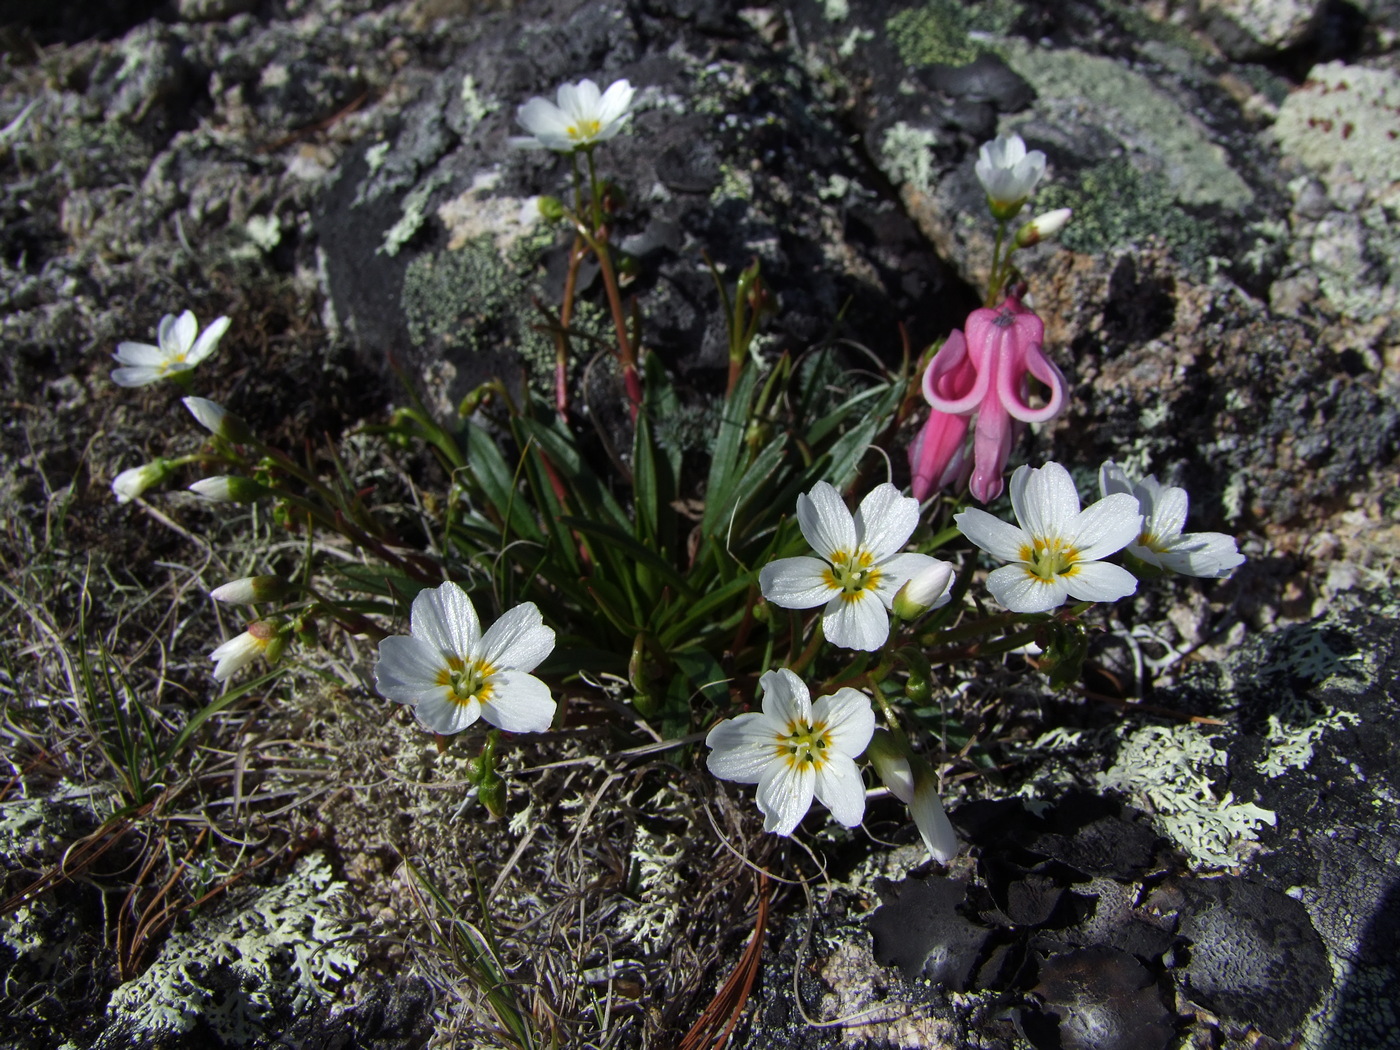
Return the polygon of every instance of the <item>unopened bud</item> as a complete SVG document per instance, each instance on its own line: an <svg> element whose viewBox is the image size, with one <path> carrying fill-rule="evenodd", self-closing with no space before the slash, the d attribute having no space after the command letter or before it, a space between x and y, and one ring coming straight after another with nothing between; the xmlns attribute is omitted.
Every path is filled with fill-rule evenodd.
<svg viewBox="0 0 1400 1050"><path fill-rule="evenodd" d="M1015 244L1017 248L1028 248L1058 234L1067 224L1072 214L1072 210L1068 208L1061 208L1043 214L1024 224L1016 233Z"/></svg>
<svg viewBox="0 0 1400 1050"><path fill-rule="evenodd" d="M956 833L947 817L938 794L938 779L931 766L921 757L908 754L893 735L882 729L876 729L866 753L879 777L894 796L907 805L931 858L940 863L945 863L957 854L958 848Z"/></svg>
<svg viewBox="0 0 1400 1050"><path fill-rule="evenodd" d="M537 198L537 205L540 216L549 222L557 222L562 220L566 213L563 203L557 197L543 195Z"/></svg>
<svg viewBox="0 0 1400 1050"><path fill-rule="evenodd" d="M903 620L913 620L931 609L940 607L950 600L955 571L953 564L935 559L932 564L908 580L898 591L893 601L892 610Z"/></svg>
<svg viewBox="0 0 1400 1050"><path fill-rule="evenodd" d="M289 581L278 575L263 575L246 577L234 580L210 591L210 596L220 602L232 604L253 604L278 600L290 593L293 588Z"/></svg>
<svg viewBox="0 0 1400 1050"><path fill-rule="evenodd" d="M182 402L198 422L213 434L236 444L245 444L254 440L254 436L245 421L216 402L204 398L191 396L183 398Z"/></svg>
<svg viewBox="0 0 1400 1050"><path fill-rule="evenodd" d="M217 502L250 503L271 494L269 489L253 480L237 476L228 475L206 478L189 486L189 490L210 501Z"/></svg>
<svg viewBox="0 0 1400 1050"><path fill-rule="evenodd" d="M170 460L158 459L140 467L127 469L121 472L113 479L111 487L118 503L126 503L140 496L149 488L164 481L176 467Z"/></svg>

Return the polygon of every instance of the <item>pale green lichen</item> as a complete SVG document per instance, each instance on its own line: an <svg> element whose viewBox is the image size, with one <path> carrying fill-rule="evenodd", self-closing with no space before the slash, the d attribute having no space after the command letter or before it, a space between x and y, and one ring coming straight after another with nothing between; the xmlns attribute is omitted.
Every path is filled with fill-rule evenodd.
<svg viewBox="0 0 1400 1050"><path fill-rule="evenodd" d="M364 158L370 174L376 173L384 165L392 145L386 141L375 144L365 150Z"/></svg>
<svg viewBox="0 0 1400 1050"><path fill-rule="evenodd" d="M881 142L881 153L886 165L886 170L896 182L907 184L924 193L932 191L934 167L932 147L937 144L937 137L932 130L914 127L901 120L886 131Z"/></svg>
<svg viewBox="0 0 1400 1050"><path fill-rule="evenodd" d="M468 73L463 79L460 90L460 95L468 131L472 130L489 115L501 107L499 102L481 95L474 76Z"/></svg>
<svg viewBox="0 0 1400 1050"><path fill-rule="evenodd" d="M335 880L324 855L306 856L280 885L241 897L235 904L208 915L197 915L189 928L177 932L167 940L155 962L139 977L118 987L108 1004L108 1015L118 1024L152 1039L190 1031L201 1020L227 1045L242 1045L266 1035L265 1025L281 1007L301 1014L328 999L328 985L355 972L362 949L349 939L356 929L338 914L346 884Z"/></svg>
<svg viewBox="0 0 1400 1050"><path fill-rule="evenodd" d="M1269 750L1255 763L1258 771L1271 778L1275 778L1290 770L1306 768L1313 758L1316 745L1324 733L1359 724L1360 720L1355 713L1326 705L1319 711L1301 701L1288 704L1285 711L1268 715L1266 741Z"/></svg>
<svg viewBox="0 0 1400 1050"><path fill-rule="evenodd" d="M1339 654L1328 643L1324 631L1312 625L1304 624L1287 627L1277 645L1273 646L1271 658L1258 669L1258 676L1280 675L1292 679L1299 678L1316 685L1356 692L1369 677L1362 665L1366 660L1366 653L1360 652L1347 655Z"/></svg>
<svg viewBox="0 0 1400 1050"><path fill-rule="evenodd" d="M837 22L844 20L850 15L849 0L823 0L823 14L828 21Z"/></svg>
<svg viewBox="0 0 1400 1050"><path fill-rule="evenodd" d="M1227 766L1227 751L1216 747L1213 736L1202 727L1188 724L1171 727L1144 726L1122 742L1112 767L1097 777L1099 788L1122 791L1132 803L1150 814L1157 829L1182 849L1195 867L1228 867L1239 862L1244 845L1257 839L1258 828L1275 823L1275 814L1249 802L1236 802L1231 792L1217 795L1212 779Z"/></svg>
<svg viewBox="0 0 1400 1050"><path fill-rule="evenodd" d="M682 904L686 885L680 867L686 852L684 841L678 836L668 833L654 833L639 825L636 830L630 857L631 877L634 881L635 902L619 917L618 930L651 953L658 951L672 942L683 912Z"/></svg>
<svg viewBox="0 0 1400 1050"><path fill-rule="evenodd" d="M422 226L427 217L427 206L432 193L449 180L445 174L437 173L427 178L405 196L402 206L402 216L385 234L384 242L376 250L376 254L386 254L393 257L409 242Z"/></svg>
<svg viewBox="0 0 1400 1050"><path fill-rule="evenodd" d="M1214 205L1237 211L1252 202L1253 192L1231 165L1223 148L1214 142L1202 122L1142 75L1113 60L1070 49L1043 48L1010 39L999 49L1012 68L1035 88L1040 100L1037 107L1053 122L1057 112L1082 113L1086 108L1095 115L1095 121L1120 140L1141 164L1160 165L1156 171L1175 200L1188 205Z"/></svg>

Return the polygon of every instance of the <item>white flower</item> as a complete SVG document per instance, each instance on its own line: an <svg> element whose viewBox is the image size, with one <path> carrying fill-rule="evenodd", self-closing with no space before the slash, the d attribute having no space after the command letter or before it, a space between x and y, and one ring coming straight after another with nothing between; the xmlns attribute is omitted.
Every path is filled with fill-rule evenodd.
<svg viewBox="0 0 1400 1050"><path fill-rule="evenodd" d="M554 649L554 631L543 625L540 612L532 602L510 609L483 634L475 609L465 591L449 581L436 588L421 590L412 603L410 635L385 638L380 644L375 674L378 691L389 700L414 705L417 718L430 731L444 735L459 733L480 718L510 732L540 732L549 729L557 707L546 684L529 673Z"/></svg>
<svg viewBox="0 0 1400 1050"><path fill-rule="evenodd" d="M252 502L269 494L269 490L258 482L251 479L232 475L222 475L203 479L188 486L188 490L211 502L228 502L241 503Z"/></svg>
<svg viewBox="0 0 1400 1050"><path fill-rule="evenodd" d="M712 749L707 761L708 769L719 778L758 785L757 802L765 817L764 830L790 836L810 808L814 796L828 808L837 821L849 828L859 824L864 814L864 785L855 761L868 744L874 729L874 714L867 696L849 687L811 702L808 688L790 669L766 672L761 679L762 711L743 714L720 723L709 732L705 743Z"/></svg>
<svg viewBox="0 0 1400 1050"><path fill-rule="evenodd" d="M1125 548L1132 555L1153 566L1186 575L1217 578L1224 577L1246 560L1238 552L1235 539L1222 533L1183 533L1188 507L1188 496L1183 488L1161 485L1152 474L1134 484L1117 464L1110 460L1101 467L1099 477L1102 494L1127 493L1136 500L1144 519L1141 534Z"/></svg>
<svg viewBox="0 0 1400 1050"><path fill-rule="evenodd" d="M126 503L140 496L148 489L168 477L173 468L169 461L159 459L142 466L121 471L112 481L111 487L118 503Z"/></svg>
<svg viewBox="0 0 1400 1050"><path fill-rule="evenodd" d="M955 515L955 522L969 540L998 559L1011 563L990 573L987 584L994 597L1012 612L1029 613L1044 612L1064 604L1068 596L1083 601L1113 601L1136 591L1136 579L1127 569L1098 560L1123 548L1137 537L1143 521L1135 498L1121 493L1110 495L1081 511L1079 498L1069 472L1053 461L1036 470L1022 465L1011 478L1011 500L1020 528L1014 527L984 511L973 509Z"/></svg>
<svg viewBox="0 0 1400 1050"><path fill-rule="evenodd" d="M173 315L164 315L158 325L158 346L134 342L121 342L113 356L122 366L111 373L112 380L120 386L131 387L145 385L193 368L213 352L230 323L229 317L221 316L200 334L195 315L187 310L177 318Z"/></svg>
<svg viewBox="0 0 1400 1050"><path fill-rule="evenodd" d="M635 91L627 80L616 81L604 92L589 78L576 84L562 84L557 91L557 104L536 95L517 109L517 121L529 132L529 136L511 138L512 145L530 148L546 148L562 152L572 152L612 138L622 130L630 115L630 107Z"/></svg>
<svg viewBox="0 0 1400 1050"><path fill-rule="evenodd" d="M900 495L896 486L885 482L869 492L853 517L832 485L819 481L809 494L798 495L797 514L802 534L820 558L804 557L777 559L760 571L760 590L766 599L783 608L803 609L825 604L822 624L826 639L844 648L872 651L884 646L889 634L889 615L895 595L908 580L936 566L936 558L916 553L899 553L918 523L919 501Z"/></svg>
<svg viewBox="0 0 1400 1050"><path fill-rule="evenodd" d="M1014 214L1029 195L1045 171L1046 158L1042 150L1027 151L1024 142L1018 134L1000 135L994 140L981 146L975 171L994 209ZM1007 219L1011 215L998 215Z"/></svg>
<svg viewBox="0 0 1400 1050"><path fill-rule="evenodd" d="M279 642L278 648L280 652L280 631L276 625L265 621L258 621L250 625L244 632L220 645L208 657L217 663L212 674L217 681L225 681L258 657L268 653L274 642Z"/></svg>

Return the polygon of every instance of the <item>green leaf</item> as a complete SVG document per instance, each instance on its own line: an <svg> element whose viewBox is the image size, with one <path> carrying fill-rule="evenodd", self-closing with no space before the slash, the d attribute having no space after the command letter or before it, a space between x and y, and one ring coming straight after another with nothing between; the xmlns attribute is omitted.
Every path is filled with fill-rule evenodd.
<svg viewBox="0 0 1400 1050"><path fill-rule="evenodd" d="M736 482L741 460L745 450L744 439L749 421L753 393L759 377L756 368L749 363L744 369L737 384L725 401L711 462L706 489L706 503L701 525L704 535L722 534L727 526L732 508L730 490Z"/></svg>
<svg viewBox="0 0 1400 1050"><path fill-rule="evenodd" d="M505 546L512 538L523 538L538 542L543 539L534 521L530 519L523 501L519 500L515 482L515 473L502 455L496 443L482 427L470 422L466 426L469 476L480 486L482 494L504 524L500 539L501 545Z"/></svg>

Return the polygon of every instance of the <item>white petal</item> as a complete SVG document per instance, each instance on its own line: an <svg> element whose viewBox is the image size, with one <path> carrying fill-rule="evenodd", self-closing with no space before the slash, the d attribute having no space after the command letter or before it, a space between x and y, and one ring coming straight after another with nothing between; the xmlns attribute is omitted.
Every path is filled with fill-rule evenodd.
<svg viewBox="0 0 1400 1050"><path fill-rule="evenodd" d="M571 123L567 115L558 107L544 98L534 97L518 108L516 117L519 124L534 135L550 134L567 137L567 130Z"/></svg>
<svg viewBox="0 0 1400 1050"><path fill-rule="evenodd" d="M829 600L840 589L832 582L828 582L829 565L818 559L805 556L775 560L762 568L759 575L760 591L767 600L783 608L802 609L815 607Z"/></svg>
<svg viewBox="0 0 1400 1050"><path fill-rule="evenodd" d="M992 572L988 577L987 586L997 601L1011 611L1024 613L1045 612L1064 604L1067 596L1065 585L1059 580L1046 581L1027 570L1023 564L1005 566Z"/></svg>
<svg viewBox="0 0 1400 1050"><path fill-rule="evenodd" d="M773 724L766 716L757 712L749 712L724 721L715 726L706 737L706 745L712 749L707 759L707 767L712 774L720 778L742 783L758 783L767 767L774 759L778 735Z"/></svg>
<svg viewBox="0 0 1400 1050"><path fill-rule="evenodd" d="M133 366L145 366L158 367L167 361L167 356L160 348L146 343L130 342L123 342L118 344L114 357L121 364Z"/></svg>
<svg viewBox="0 0 1400 1050"><path fill-rule="evenodd" d="M601 98L598 109L598 119L605 125L615 122L626 114L631 104L635 91L627 80L623 79L611 84Z"/></svg>
<svg viewBox="0 0 1400 1050"><path fill-rule="evenodd" d="M838 822L847 827L858 826L863 818L865 806L865 790L861 775L854 761L840 754L830 757L815 773L814 796L827 807Z"/></svg>
<svg viewBox="0 0 1400 1050"><path fill-rule="evenodd" d="M816 553L829 560L834 552L854 553L857 543L857 535L853 517L835 489L828 482L818 482L809 494L799 494L797 502L797 515L803 535Z"/></svg>
<svg viewBox="0 0 1400 1050"><path fill-rule="evenodd" d="M192 366L204 360L213 352L230 324L230 319L226 316L221 316L202 332L186 356L186 362Z"/></svg>
<svg viewBox="0 0 1400 1050"><path fill-rule="evenodd" d="M186 356L193 345L198 331L198 325L194 314L187 309L176 320L172 326L168 328L160 340L162 348L166 350L169 356Z"/></svg>
<svg viewBox="0 0 1400 1050"><path fill-rule="evenodd" d="M1150 498L1150 506L1143 501L1144 531L1163 543L1181 534L1186 522L1188 507L1188 495L1181 487L1156 485L1155 478L1144 479L1143 487L1150 481L1154 483Z"/></svg>
<svg viewBox="0 0 1400 1050"><path fill-rule="evenodd" d="M824 612L822 624L826 639L840 647L865 651L876 651L884 645L889 636L889 614L879 595L874 590L866 590L849 596L841 594L829 601Z"/></svg>
<svg viewBox="0 0 1400 1050"><path fill-rule="evenodd" d="M598 119L601 99L601 91L597 84L590 79L584 78L577 86L575 95L578 115L582 118L588 120Z"/></svg>
<svg viewBox="0 0 1400 1050"><path fill-rule="evenodd" d="M757 802L765 817L764 830L786 836L790 836L810 808L815 789L815 776L808 763L795 763L790 765L785 761L770 763L758 785Z"/></svg>
<svg viewBox="0 0 1400 1050"><path fill-rule="evenodd" d="M810 721L811 711L810 693L807 687L795 673L786 667L767 672L760 678L759 687L762 693L762 710L775 732L786 732L786 727L796 721Z"/></svg>
<svg viewBox="0 0 1400 1050"><path fill-rule="evenodd" d="M1120 493L1104 497L1079 513L1059 535L1076 548L1084 561L1095 561L1121 549L1138 538L1142 529L1142 516L1139 512L1139 502L1134 497Z"/></svg>
<svg viewBox="0 0 1400 1050"><path fill-rule="evenodd" d="M167 314L162 316L158 323L157 334L157 341L163 352L168 356L174 356L180 349L176 333L177 319L175 315ZM194 315L190 314L192 320Z"/></svg>
<svg viewBox="0 0 1400 1050"><path fill-rule="evenodd" d="M448 698L445 689L441 695L425 699L416 705L414 712L419 722L429 730L442 735L451 735L461 732L477 721L481 714L481 705L474 697L464 704Z"/></svg>
<svg viewBox="0 0 1400 1050"><path fill-rule="evenodd" d="M977 509L970 509L955 515L954 520L963 535L977 546L1002 561L1020 561L1022 549L1031 545L1030 537L1022 530L984 511Z"/></svg>
<svg viewBox="0 0 1400 1050"><path fill-rule="evenodd" d="M449 581L436 588L421 590L413 601L411 609L411 634L438 648L441 652L464 659L477 657L479 650L480 628L477 616L470 599L457 584Z"/></svg>
<svg viewBox="0 0 1400 1050"><path fill-rule="evenodd" d="M1225 534L1217 533L1194 533L1180 536L1160 552L1160 565L1174 572L1198 577L1217 578L1226 576L1245 561L1244 556L1238 553L1236 539Z"/></svg>
<svg viewBox="0 0 1400 1050"><path fill-rule="evenodd" d="M527 602L504 613L485 634L481 642L481 655L486 662L497 668L530 672L554 649L555 632L542 624L542 616L533 602Z"/></svg>
<svg viewBox="0 0 1400 1050"><path fill-rule="evenodd" d="M875 728L875 718L870 699L863 693L847 686L830 695L818 698L812 705L812 723L825 723L830 743L829 751L854 759L863 753L869 744Z"/></svg>
<svg viewBox="0 0 1400 1050"><path fill-rule="evenodd" d="M904 585L928 570L932 570L943 564L931 556L913 553L897 555L879 563L880 576L874 591L887 609L892 608L894 597ZM946 603L947 590L952 581L951 565L949 575L940 578L944 583L942 590L930 598L928 604L931 608Z"/></svg>
<svg viewBox="0 0 1400 1050"><path fill-rule="evenodd" d="M1137 578L1125 568L1105 562L1093 561L1075 564L1073 572L1060 576L1069 595L1081 601L1115 601L1135 592L1137 585Z"/></svg>
<svg viewBox="0 0 1400 1050"><path fill-rule="evenodd" d="M506 671L490 677L489 682L492 687L491 697L481 705L481 717L491 724L510 732L544 732L551 728L557 706L547 685L532 675L518 671ZM551 648L553 634L551 630Z"/></svg>
<svg viewBox="0 0 1400 1050"><path fill-rule="evenodd" d="M439 682L440 675L447 667L440 650L429 642L414 636L392 636L381 640L379 647L379 658L374 669L377 690L386 698L404 703L418 703L427 693L442 693L448 688Z"/></svg>
<svg viewBox="0 0 1400 1050"><path fill-rule="evenodd" d="M1099 479L1101 495L1106 496L1117 493L1133 494L1133 485L1123 469L1112 460L1108 460L1101 467L1099 473Z"/></svg>
<svg viewBox="0 0 1400 1050"><path fill-rule="evenodd" d="M893 484L883 483L875 487L862 501L854 518L858 544L871 554L876 562L882 561L902 549L917 526L919 517L919 502L913 498L903 496Z"/></svg>
<svg viewBox="0 0 1400 1050"><path fill-rule="evenodd" d="M1039 469L1018 468L1011 479L1011 498L1018 521L1027 534L1034 538L1067 538L1080 513L1080 501L1071 476L1063 466L1054 462L1049 462Z"/></svg>
<svg viewBox="0 0 1400 1050"><path fill-rule="evenodd" d="M936 778L930 776L921 781L915 792L910 806L911 814L932 859L940 863L946 863L956 855L959 847L956 834L947 816L938 794Z"/></svg>
<svg viewBox="0 0 1400 1050"><path fill-rule="evenodd" d="M160 380L164 374L161 369L156 367L140 366L136 367L125 367L114 369L111 374L112 381L120 386L129 388L143 386Z"/></svg>

